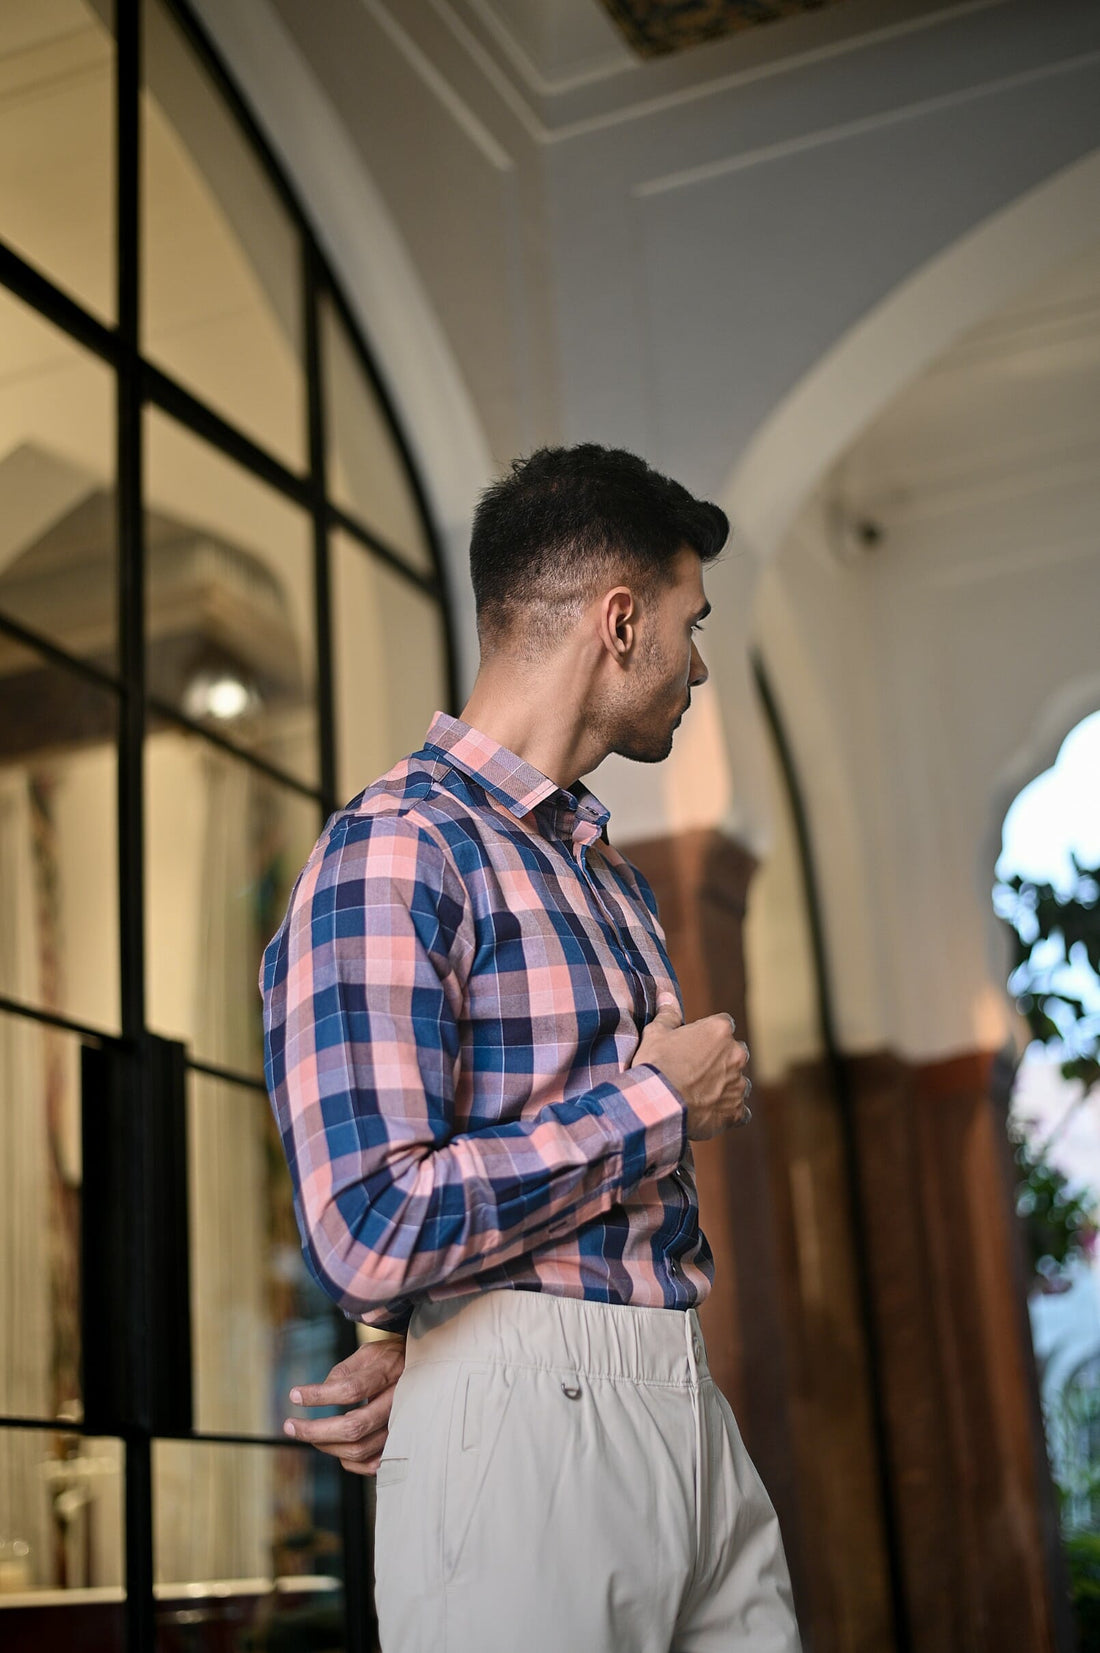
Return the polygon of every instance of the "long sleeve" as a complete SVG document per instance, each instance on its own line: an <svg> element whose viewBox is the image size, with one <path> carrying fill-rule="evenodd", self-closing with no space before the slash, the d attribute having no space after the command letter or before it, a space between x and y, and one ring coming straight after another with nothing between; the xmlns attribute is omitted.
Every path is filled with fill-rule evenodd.
<svg viewBox="0 0 1100 1653"><path fill-rule="evenodd" d="M460 1076L464 987L476 954L469 898L455 865L432 829L401 813L342 819L299 878L286 921L266 952L261 981L265 1004L266 1068L294 1186L296 1214L311 1272L346 1313L382 1324L399 1325L407 1316L406 1299L444 1281L472 1275L574 1231L621 1200L645 1177L663 1176L680 1162L687 1125L682 1096L653 1064L641 1063L530 1116L468 1131L456 1128L455 1093Z"/></svg>

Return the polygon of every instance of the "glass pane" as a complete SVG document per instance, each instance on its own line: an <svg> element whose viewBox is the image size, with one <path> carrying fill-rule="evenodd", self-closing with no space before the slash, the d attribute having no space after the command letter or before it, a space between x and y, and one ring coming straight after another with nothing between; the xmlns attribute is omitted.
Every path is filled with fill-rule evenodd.
<svg viewBox="0 0 1100 1653"><path fill-rule="evenodd" d="M117 849L116 698L0 634L0 994L111 1031L118 1029L119 1000Z"/></svg>
<svg viewBox="0 0 1100 1653"><path fill-rule="evenodd" d="M80 1421L82 1414L80 1279L80 1207L82 1178L80 1040L74 1036L20 1016L0 1012L0 1130L5 1148L0 1156L0 1414ZM0 1520L0 1543L6 1530Z"/></svg>
<svg viewBox="0 0 1100 1653"><path fill-rule="evenodd" d="M312 785L318 777L312 526L307 513L166 416L151 410L147 415L146 491L148 692Z"/></svg>
<svg viewBox="0 0 1100 1653"><path fill-rule="evenodd" d="M334 1460L312 1449L158 1440L153 1449L155 1569L159 1649L173 1653L183 1645L194 1653L240 1647L323 1649L328 1653L345 1648L340 1476L344 1473Z"/></svg>
<svg viewBox="0 0 1100 1653"><path fill-rule="evenodd" d="M445 709L447 700L443 620L440 605L342 532L331 537L338 791L345 802L407 753L420 747L435 709Z"/></svg>
<svg viewBox="0 0 1100 1653"><path fill-rule="evenodd" d="M0 1428L0 1643L7 1653L38 1653L55 1648L102 1653L123 1649L124 1507L124 1447L119 1440L40 1430Z"/></svg>
<svg viewBox="0 0 1100 1653"><path fill-rule="evenodd" d="M319 832L319 812L314 802L268 779L242 761L187 732L165 727L147 737L145 772L146 832L146 976L149 1025L157 1032L186 1042L194 1058L263 1077L261 1002L257 983L262 950L282 919L291 887Z"/></svg>
<svg viewBox="0 0 1100 1653"><path fill-rule="evenodd" d="M165 7L153 0L143 8L145 89L142 102L143 347L146 355L294 468L305 467L307 422L302 355L301 249L298 234L272 187L264 167Z"/></svg>
<svg viewBox="0 0 1100 1653"><path fill-rule="evenodd" d="M265 1095L192 1072L188 1102L192 1322L195 1428L201 1432L278 1435L291 1408L287 1396L293 1383L320 1381L339 1357L335 1343L340 1317L306 1272L293 1211L291 1184L273 1114Z"/></svg>
<svg viewBox="0 0 1100 1653"><path fill-rule="evenodd" d="M77 0L6 0L0 11L0 237L104 320L113 321L115 312L114 43L111 33L113 6Z"/></svg>
<svg viewBox="0 0 1100 1653"><path fill-rule="evenodd" d="M115 388L114 373L15 298L0 288L0 509L0 611L76 654L112 669L115 662L116 550L114 495L115 453Z"/></svg>
<svg viewBox="0 0 1100 1653"><path fill-rule="evenodd" d="M321 326L328 448L328 491L336 504L358 518L391 549L402 554L418 571L433 572L433 563L422 520L397 443L379 401L331 300L322 298Z"/></svg>

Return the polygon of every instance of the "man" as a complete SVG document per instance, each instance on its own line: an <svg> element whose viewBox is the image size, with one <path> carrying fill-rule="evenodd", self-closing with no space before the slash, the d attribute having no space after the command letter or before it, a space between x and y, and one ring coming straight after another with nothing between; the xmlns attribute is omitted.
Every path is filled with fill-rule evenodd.
<svg viewBox="0 0 1100 1653"><path fill-rule="evenodd" d="M710 1379L696 1309L711 1287L712 1255L700 1229L690 1142L748 1122L747 1050L724 1013L686 1025L651 886L605 835L609 812L580 779L612 751L644 763L665 759L694 687L707 679L693 636L709 609L700 575L727 539L726 516L627 453L591 445L537 451L482 495L469 553L483 659L460 717L435 712L424 743L330 819L293 891L284 923L264 954L267 1078L291 1171L305 1254L315 1277L350 1317L406 1335L404 1349L370 1343L302 1401L351 1401L352 1414L287 1426L362 1472L377 1469L376 1598L384 1653L711 1653L793 1653L799 1646L777 1520L724 1398Z"/></svg>

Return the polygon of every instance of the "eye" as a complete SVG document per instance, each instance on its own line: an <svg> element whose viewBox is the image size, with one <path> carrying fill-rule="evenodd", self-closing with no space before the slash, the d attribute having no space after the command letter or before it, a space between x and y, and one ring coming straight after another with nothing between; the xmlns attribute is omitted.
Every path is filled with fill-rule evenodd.
<svg viewBox="0 0 1100 1653"><path fill-rule="evenodd" d="M696 621L691 624L691 630L694 632L704 630L704 622L700 621Z"/></svg>

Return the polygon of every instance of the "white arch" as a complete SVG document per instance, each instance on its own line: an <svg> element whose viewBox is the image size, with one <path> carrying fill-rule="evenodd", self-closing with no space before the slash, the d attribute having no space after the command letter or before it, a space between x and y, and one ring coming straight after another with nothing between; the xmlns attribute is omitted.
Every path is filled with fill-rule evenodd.
<svg viewBox="0 0 1100 1653"><path fill-rule="evenodd" d="M367 336L414 453L442 539L457 643L460 687L472 682L479 655L466 559L469 527L476 494L494 471L489 444L442 327L388 207L322 89L267 0L196 0L196 9L221 56L239 84L290 180Z"/></svg>
<svg viewBox="0 0 1100 1653"><path fill-rule="evenodd" d="M1009 301L1013 295L1093 244L1100 215L1100 153L1097 149L982 222L905 281L838 340L764 421L728 478L719 498L740 532L760 557L768 557L780 544L812 487L878 412L958 336Z"/></svg>

